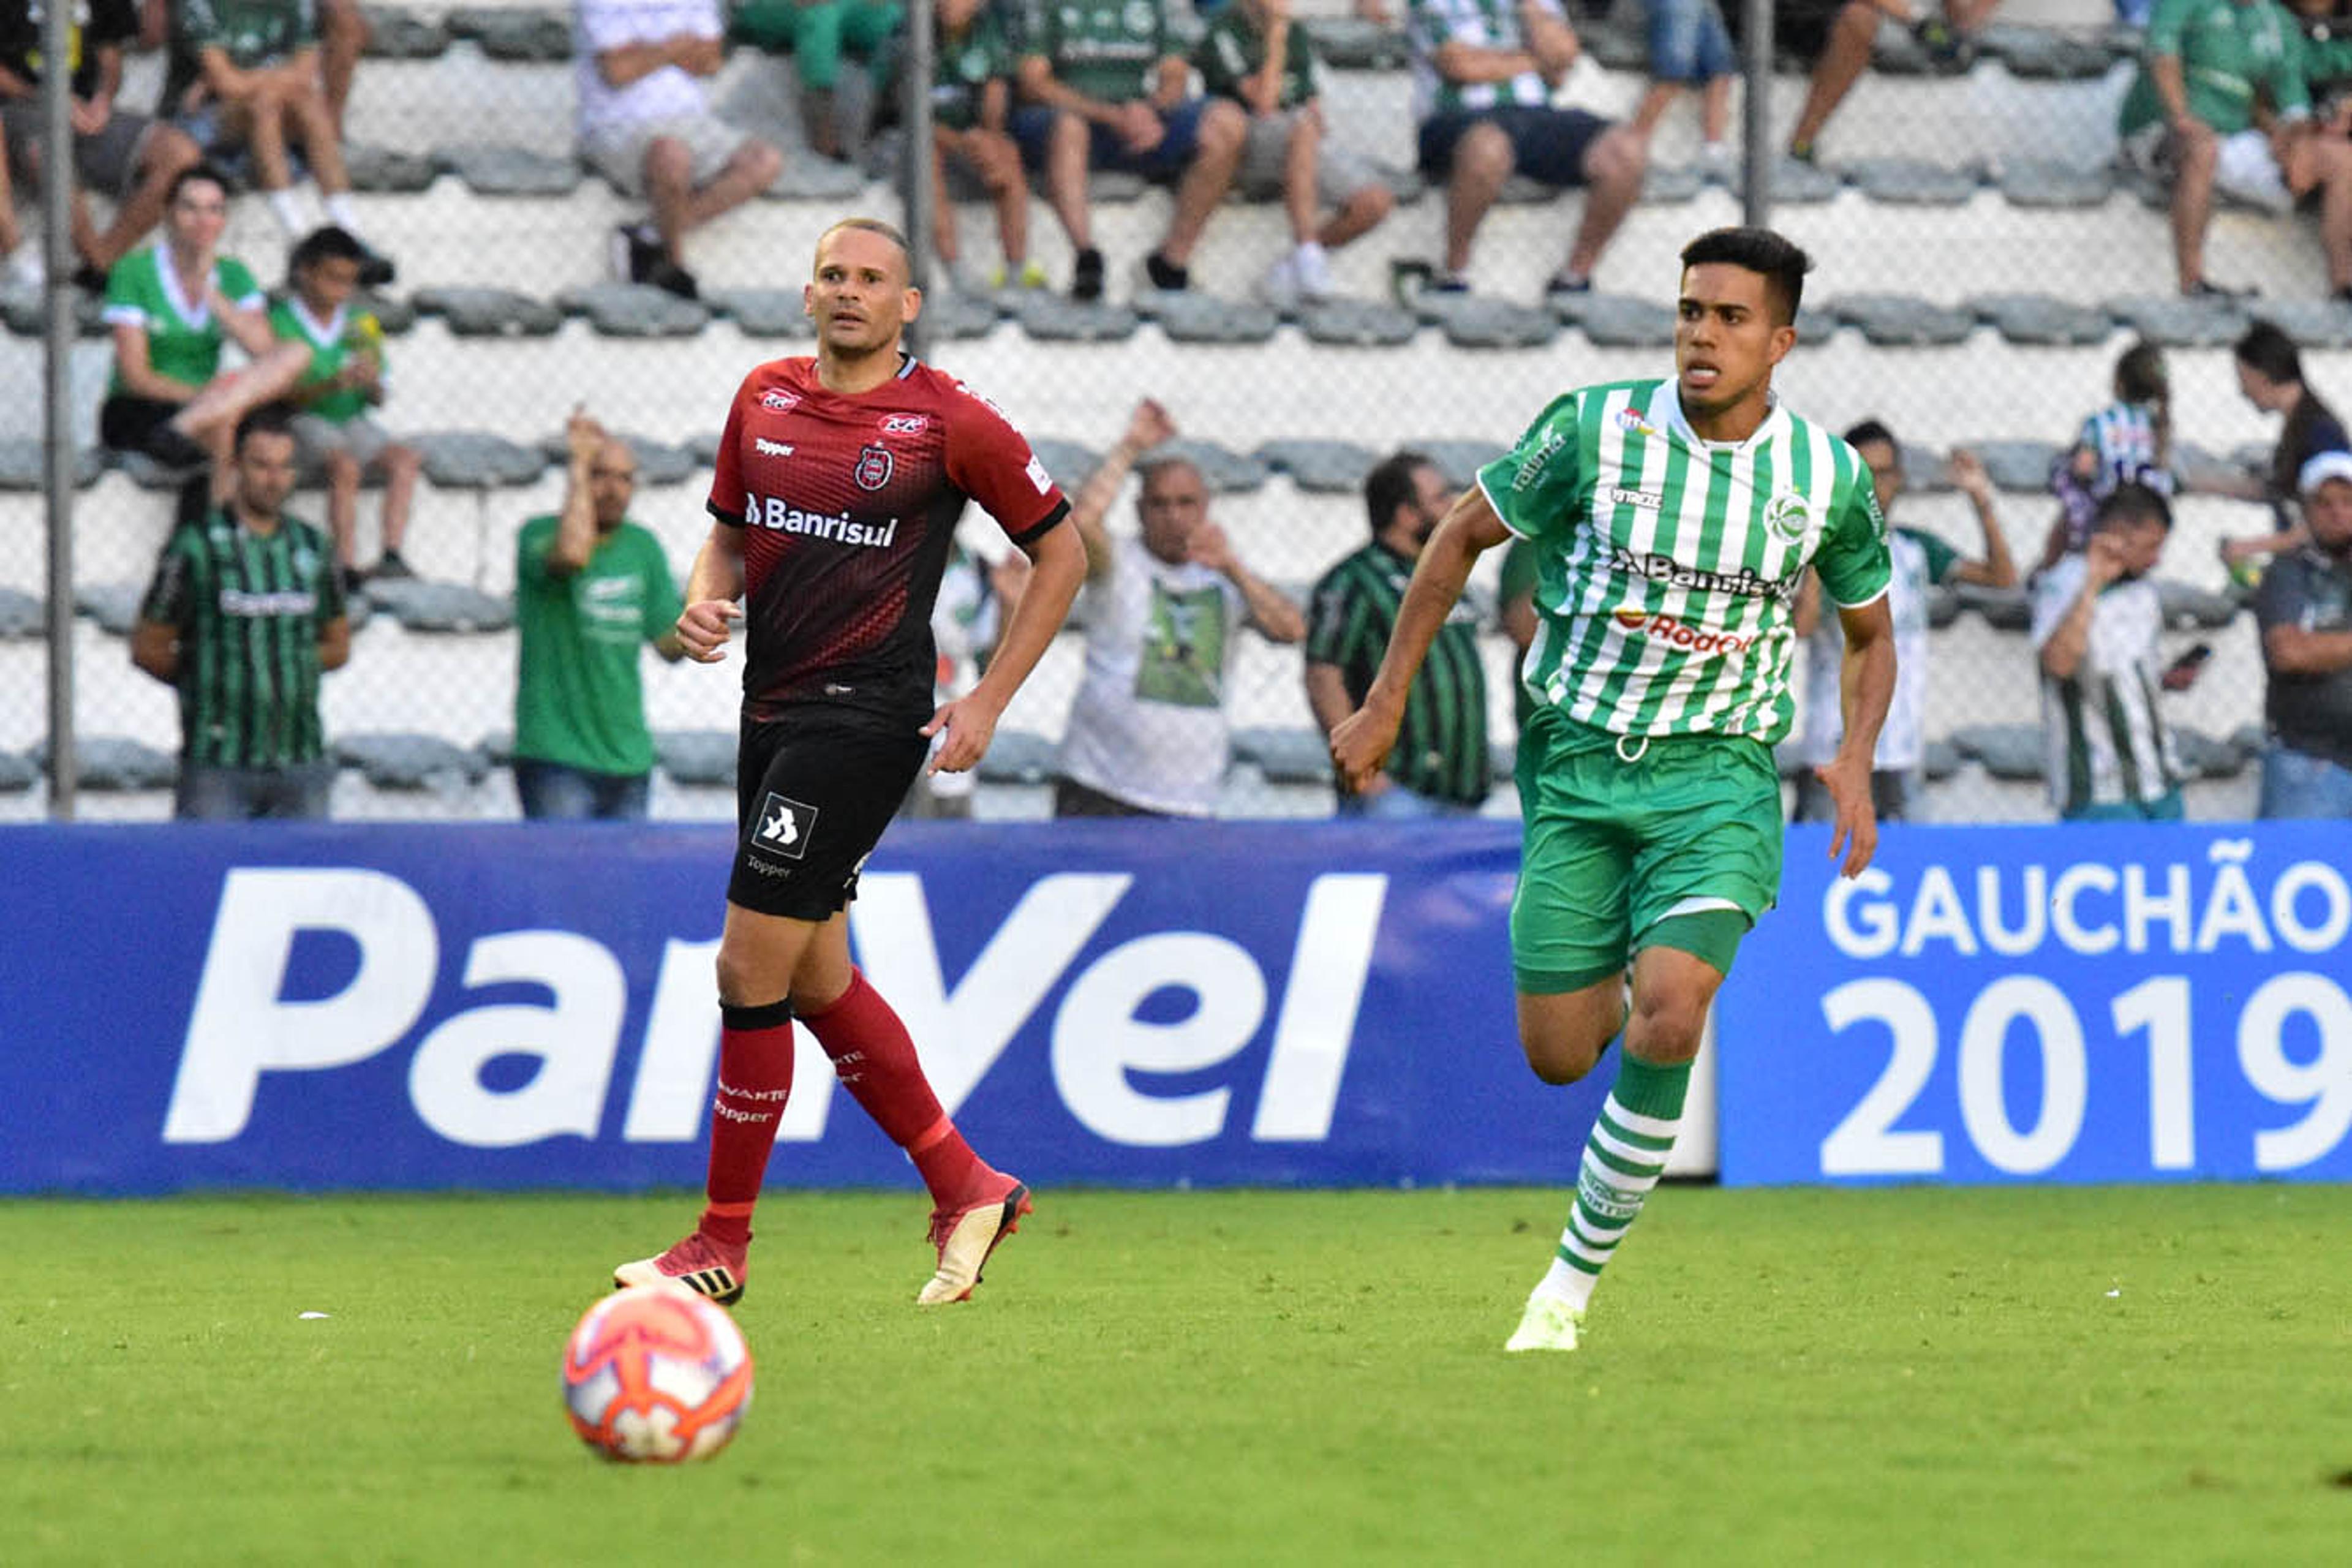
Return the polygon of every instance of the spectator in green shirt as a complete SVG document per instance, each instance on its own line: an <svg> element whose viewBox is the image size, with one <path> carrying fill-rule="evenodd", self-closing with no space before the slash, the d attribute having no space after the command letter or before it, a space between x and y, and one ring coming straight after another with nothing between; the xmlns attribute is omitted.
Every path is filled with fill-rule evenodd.
<svg viewBox="0 0 2352 1568"><path fill-rule="evenodd" d="M1028 192L1018 150L1008 132L1013 57L1001 22L982 0L938 0L932 95L936 248L951 279L961 280L960 243L952 204L947 194L947 168L950 161L971 170L995 208L1002 261L991 282L996 287L1043 288L1045 274L1027 255Z"/></svg>
<svg viewBox="0 0 2352 1568"><path fill-rule="evenodd" d="M1015 77L1021 100L1010 126L1027 167L1044 172L1047 199L1076 252L1072 293L1082 301L1102 297L1105 258L1093 243L1087 196L1089 170L1114 170L1175 183L1174 210L1160 245L1144 260L1144 281L1154 289L1181 290L1190 287L1189 258L1234 176L1243 151L1247 118L1235 101L1191 95L1191 64L1169 28L1166 0L1029 0L1017 34L1024 50Z"/></svg>
<svg viewBox="0 0 2352 1568"><path fill-rule="evenodd" d="M877 91L884 85L892 60L889 47L905 16L899 0L745 0L734 7L729 25L730 36L772 54L792 54L804 131L811 152L836 163L845 159L838 117L837 96L845 56L860 61Z"/></svg>
<svg viewBox="0 0 2352 1568"><path fill-rule="evenodd" d="M667 662L680 659L685 649L674 628L683 605L659 541L628 518L637 464L626 444L607 435L584 411L575 410L567 424L568 480L560 512L528 521L518 535L515 589L519 647L513 771L524 815L532 819L636 819L646 816L654 750L645 714L638 651L647 642Z"/></svg>
<svg viewBox="0 0 2352 1568"><path fill-rule="evenodd" d="M1291 26L1290 0L1236 0L1216 14L1193 55L1208 95L1237 103L1249 115L1238 175L1245 191L1281 191L1295 247L1268 275L1264 289L1276 303L1327 298L1335 289L1327 255L1372 229L1392 211L1395 196L1369 159L1329 146L1319 99L1319 63L1308 36ZM1330 218L1318 222L1321 203L1334 208Z"/></svg>

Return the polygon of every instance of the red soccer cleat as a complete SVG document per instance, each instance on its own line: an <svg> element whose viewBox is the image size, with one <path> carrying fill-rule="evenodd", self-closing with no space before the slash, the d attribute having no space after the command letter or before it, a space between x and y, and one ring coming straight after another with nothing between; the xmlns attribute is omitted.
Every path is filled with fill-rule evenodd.
<svg viewBox="0 0 2352 1568"><path fill-rule="evenodd" d="M667 1283L679 1285L723 1305L733 1305L744 1292L747 1247L729 1247L712 1240L698 1229L658 1256L623 1264L614 1270L614 1289L641 1285Z"/></svg>

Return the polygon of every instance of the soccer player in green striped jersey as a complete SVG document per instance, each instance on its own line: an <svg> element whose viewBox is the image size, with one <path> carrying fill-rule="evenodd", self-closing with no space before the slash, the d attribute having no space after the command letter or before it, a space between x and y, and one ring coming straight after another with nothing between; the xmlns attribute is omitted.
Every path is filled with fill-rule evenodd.
<svg viewBox="0 0 2352 1568"><path fill-rule="evenodd" d="M1333 763L1348 787L1362 787L1392 748L1413 679L1481 552L1517 536L1536 549L1538 630L1520 673L1535 707L1518 749L1524 858L1510 921L1521 1047L1538 1079L1556 1085L1582 1078L1622 1030L1624 1047L1615 1083L1586 1144L1569 1226L1507 1349L1572 1351L1597 1279L1666 1166L1711 1002L1746 931L1778 896L1781 798L1771 751L1792 720L1793 599L1809 565L1835 605L1847 644L1840 678L1845 736L1834 759L1816 771L1836 807L1831 854L1858 876L1875 848L1869 773L1895 682L1888 542L1867 468L1851 446L1779 405L1770 374L1791 347L1808 257L1771 230L1730 227L1704 234L1683 250L1674 379L1592 385L1559 396L1450 510L1422 553L1379 673L1362 706L1332 733Z"/></svg>
<svg viewBox="0 0 2352 1568"><path fill-rule="evenodd" d="M247 415L234 433L232 494L206 516L176 530L164 547L131 637L133 663L178 689L183 737L175 814L184 818L324 817L335 765L325 748L319 699L321 674L347 662L351 637L341 574L327 535L281 511L297 481L296 446L289 415L274 405Z"/></svg>

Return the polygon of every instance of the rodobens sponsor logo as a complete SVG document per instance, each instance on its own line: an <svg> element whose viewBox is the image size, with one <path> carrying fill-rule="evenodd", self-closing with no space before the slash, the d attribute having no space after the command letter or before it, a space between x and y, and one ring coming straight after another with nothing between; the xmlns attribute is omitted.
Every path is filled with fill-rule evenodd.
<svg viewBox="0 0 2352 1568"><path fill-rule="evenodd" d="M1625 631L1661 640L1685 652L1706 655L1741 655L1754 643L1754 635L1704 631L1669 616L1636 607L1622 607L1612 612L1616 622Z"/></svg>

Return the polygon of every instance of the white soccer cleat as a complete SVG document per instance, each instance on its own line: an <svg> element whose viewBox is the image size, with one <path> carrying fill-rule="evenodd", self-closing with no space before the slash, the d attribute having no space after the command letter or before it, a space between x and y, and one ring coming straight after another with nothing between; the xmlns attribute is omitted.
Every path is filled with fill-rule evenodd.
<svg viewBox="0 0 2352 1568"><path fill-rule="evenodd" d="M1505 1344L1506 1352L1574 1352L1579 1346L1579 1331L1584 1314L1559 1297L1540 1289L1530 1296L1517 1329Z"/></svg>
<svg viewBox="0 0 2352 1568"><path fill-rule="evenodd" d="M950 1304L969 1300L981 1278L981 1269L998 1244L1016 1230L1019 1217L1033 1211L1028 1188L1014 1180L1008 1191L955 1211L935 1211L929 1236L938 1251L938 1269L919 1293L917 1304L927 1307Z"/></svg>

